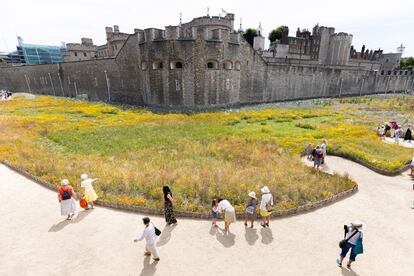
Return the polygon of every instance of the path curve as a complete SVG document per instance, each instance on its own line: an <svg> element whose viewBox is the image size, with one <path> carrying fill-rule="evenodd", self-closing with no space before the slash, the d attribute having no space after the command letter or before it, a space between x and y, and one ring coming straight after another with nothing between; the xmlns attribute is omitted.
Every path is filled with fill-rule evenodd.
<svg viewBox="0 0 414 276"><path fill-rule="evenodd" d="M325 171L330 172L348 173L359 185L359 193L324 208L308 213L291 217L272 220L270 229L261 229L257 223L255 229L245 229L242 222L232 225L232 234L225 236L210 227L209 221L181 219L177 227L164 227L163 217L154 217L153 221L164 231L158 242L161 261L157 264L143 257L143 244L133 244L132 240L141 229L141 215L102 208L89 211L81 211L73 221L67 222L60 217L56 194L1 165L0 170L0 200L2 204L0 211L0 275L253 275L414 275L414 211L409 208L414 198L412 182L406 174L390 177L377 174L360 165L341 158L328 156ZM353 272L336 267L335 258L339 252L337 244L342 234L342 225L356 219L363 220L368 226L365 235L365 254L359 256Z"/></svg>

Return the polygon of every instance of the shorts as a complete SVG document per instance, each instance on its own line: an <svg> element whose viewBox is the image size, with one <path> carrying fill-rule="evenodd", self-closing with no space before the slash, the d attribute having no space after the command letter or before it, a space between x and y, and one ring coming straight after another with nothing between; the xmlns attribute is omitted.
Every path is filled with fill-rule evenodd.
<svg viewBox="0 0 414 276"><path fill-rule="evenodd" d="M211 217L215 219L217 218L217 213L219 212L211 211Z"/></svg>
<svg viewBox="0 0 414 276"><path fill-rule="evenodd" d="M351 249L350 257L349 259L354 262L357 255L355 253L355 245L351 244L352 243L347 242L345 246L342 249L340 256L344 258L347 254L350 249Z"/></svg>

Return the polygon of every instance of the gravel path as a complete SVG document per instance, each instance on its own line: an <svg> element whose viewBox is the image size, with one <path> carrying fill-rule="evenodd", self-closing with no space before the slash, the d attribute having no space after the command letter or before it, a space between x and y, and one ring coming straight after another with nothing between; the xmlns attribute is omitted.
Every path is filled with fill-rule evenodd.
<svg viewBox="0 0 414 276"><path fill-rule="evenodd" d="M196 275L400 275L414 275L414 210L410 209L414 196L411 181L406 174L394 177L388 177L377 174L355 163L336 157L327 157L328 171L336 170L341 173L347 172L358 182L360 191L355 195L326 207L309 213L271 221L271 228L262 229L257 223L254 229L245 229L241 221L231 226L232 235L224 236L221 231L211 228L209 221L180 219L177 227L165 227L163 218L155 217L153 221L163 232L158 242L161 261L157 264L143 256L143 244L133 244L133 237L142 231L141 215L103 208L87 211L80 211L73 221L69 222L60 217L56 194L42 187L5 167L0 165L0 200L2 204L0 211L0 275ZM342 226L358 218L367 224L364 243L365 254L358 256L352 271L337 268L335 261L339 252L338 243L343 234Z"/></svg>

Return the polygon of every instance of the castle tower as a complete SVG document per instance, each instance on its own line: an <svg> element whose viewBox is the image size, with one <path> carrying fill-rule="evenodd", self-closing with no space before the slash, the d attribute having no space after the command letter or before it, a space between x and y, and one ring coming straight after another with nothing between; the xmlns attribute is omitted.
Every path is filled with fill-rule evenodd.
<svg viewBox="0 0 414 276"><path fill-rule="evenodd" d="M258 32L258 36L254 37L253 46L254 49L259 51L264 50L265 43L265 39L262 35L262 31L263 31L261 24L262 23L259 23Z"/></svg>
<svg viewBox="0 0 414 276"><path fill-rule="evenodd" d="M405 49L405 45L404 47L402 43L398 48L397 46L397 53L401 53L399 54L403 55Z"/></svg>

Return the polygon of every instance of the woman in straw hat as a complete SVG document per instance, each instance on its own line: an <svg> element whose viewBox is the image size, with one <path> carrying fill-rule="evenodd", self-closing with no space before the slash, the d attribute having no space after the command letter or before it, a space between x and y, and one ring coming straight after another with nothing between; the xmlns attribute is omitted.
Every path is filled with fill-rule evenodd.
<svg viewBox="0 0 414 276"><path fill-rule="evenodd" d="M253 228L253 224L255 219L256 219L256 207L258 203L257 198L255 192L251 191L253 192L248 193L249 199L246 206L245 213L245 220L244 224L247 228L247 222L250 221L251 223L251 228Z"/></svg>
<svg viewBox="0 0 414 276"><path fill-rule="evenodd" d="M61 205L61 215L63 216L67 216L67 220L71 220L74 215L75 215L76 207L75 199L77 198L75 193L71 185L69 185L69 181L67 179L63 179L61 183L61 186L58 190L58 199Z"/></svg>
<svg viewBox="0 0 414 276"><path fill-rule="evenodd" d="M97 180L98 179L90 179L87 174L86 175L85 173L81 175L82 182L81 180L81 187L85 189L85 200L87 201L88 205L89 206L85 209L94 208L94 201L96 201L98 197L92 185L93 182Z"/></svg>
<svg viewBox="0 0 414 276"><path fill-rule="evenodd" d="M263 227L269 227L269 222L272 209L274 204L273 199L273 197L268 187L264 186L265 187L261 188L262 196L260 206L260 214L263 218L263 223L261 223L262 228Z"/></svg>
<svg viewBox="0 0 414 276"><path fill-rule="evenodd" d="M362 244L363 234L362 230L366 229L366 225L360 221L357 220L349 225L344 225L345 235L344 240L347 243L343 247L340 254L340 258L336 260L339 267L342 267L342 263L347 254L349 250L351 251L348 263L347 268L351 269L351 263L355 261L357 255L362 253ZM361 249L355 250L358 243Z"/></svg>

